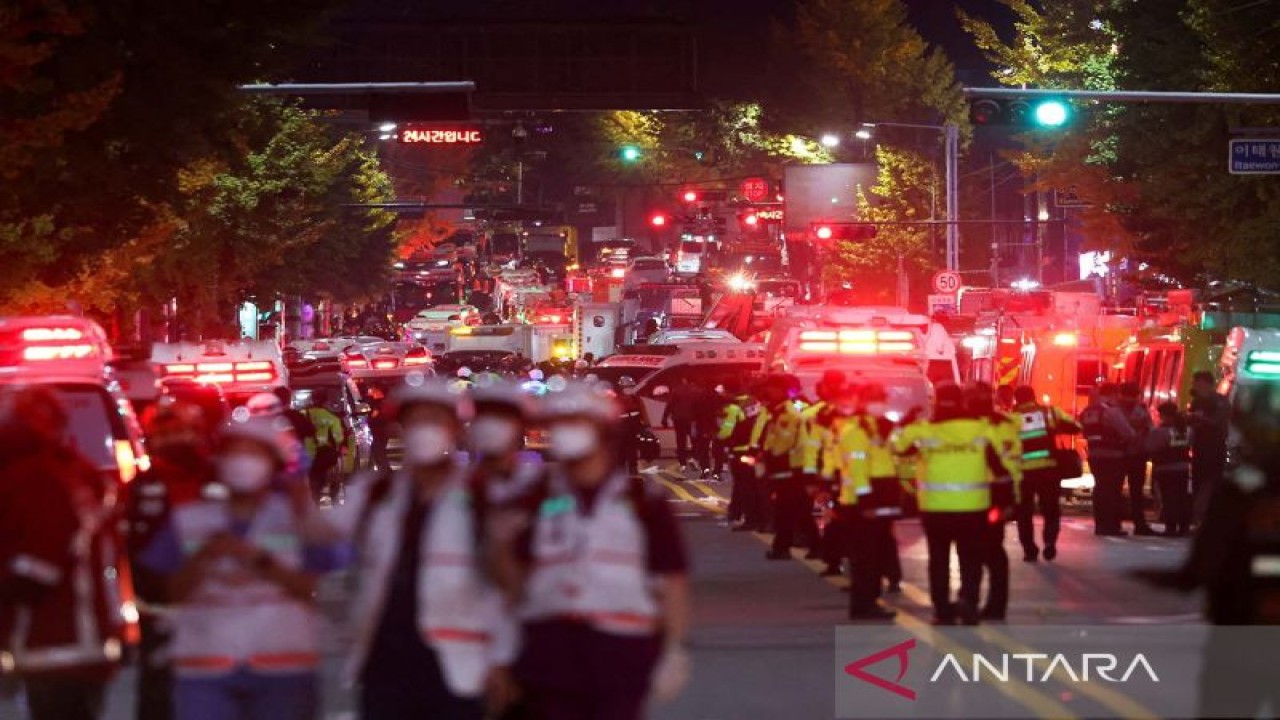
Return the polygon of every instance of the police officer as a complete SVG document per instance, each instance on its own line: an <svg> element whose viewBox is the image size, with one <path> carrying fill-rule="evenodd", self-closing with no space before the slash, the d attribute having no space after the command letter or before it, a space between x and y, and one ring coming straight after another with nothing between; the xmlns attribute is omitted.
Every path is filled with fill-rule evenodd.
<svg viewBox="0 0 1280 720"><path fill-rule="evenodd" d="M583 383L571 383L561 390L551 392L541 401L540 414L549 435L549 452L559 464L539 489L527 498L529 527L508 544L506 567L517 582L524 647L516 668L534 718L638 720L651 694L658 699L672 697L687 681L689 660L684 647L689 615L688 561L678 526L663 498L647 492L641 478L630 477L618 466L618 410L609 396Z"/></svg>
<svg viewBox="0 0 1280 720"><path fill-rule="evenodd" d="M1190 487L1190 428L1175 404L1166 402L1158 406L1159 425L1147 436L1144 449L1152 464L1152 481L1159 493L1162 514L1165 526L1162 534L1167 537L1179 537L1189 533L1192 515Z"/></svg>
<svg viewBox="0 0 1280 720"><path fill-rule="evenodd" d="M507 669L516 654L516 628L505 609L503 595L490 578L481 545L484 529L482 498L468 487L469 471L456 454L464 420L470 416L468 399L453 382L415 376L391 397L405 450L403 469L367 475L352 483L347 502L335 513L334 523L355 540L359 555L358 584L350 615L355 632L347 666L348 679L359 680L361 716L367 720L407 718L477 720L485 716L484 695L496 712L509 702L512 686Z"/></svg>
<svg viewBox="0 0 1280 720"><path fill-rule="evenodd" d="M312 393L310 405L305 413L313 428L314 434L304 440L308 453L313 458L309 474L313 499L318 503L336 491L331 482L331 475L341 459L340 454L347 441L347 434L341 419L328 407L329 395L324 389L317 389Z"/></svg>
<svg viewBox="0 0 1280 720"><path fill-rule="evenodd" d="M986 383L978 382L966 388L966 401L969 412L989 424L996 447L1009 476L993 478L993 512L989 513L983 563L989 582L987 599L980 613L981 619L1003 621L1007 613L1009 589L1009 561L1004 545L1008 519L998 509L1015 503L1024 480L1021 462L1023 453L1020 435L1020 424L1014 417L996 410L992 388ZM1002 491L1005 498L997 498ZM1005 483L1013 483L1011 488Z"/></svg>
<svg viewBox="0 0 1280 720"><path fill-rule="evenodd" d="M919 484L919 503L928 549L928 575L935 624L954 624L957 619L969 626L979 622L978 604L984 551L988 534L988 511L992 509L992 478L1007 475L988 422L966 413L962 388L950 383L940 383L936 388L934 411L930 420L919 420L904 428L893 441L894 450L901 454L919 454L923 463L923 476ZM959 556L961 584L957 601L952 603L950 591L950 556L953 546Z"/></svg>
<svg viewBox="0 0 1280 720"><path fill-rule="evenodd" d="M815 502L828 505L836 485L838 472L829 459L829 449L833 441L835 426L844 414L837 409L838 401L846 390L846 379L843 372L836 370L826 370L815 386L817 400L802 410L803 421L796 451L800 480L809 498L804 507L804 518L796 518L812 537L807 559L830 557L830 553L823 555L826 549L843 549L846 543L834 535L829 540L825 532L821 536L812 515ZM841 527L836 524L837 535Z"/></svg>
<svg viewBox="0 0 1280 720"><path fill-rule="evenodd" d="M888 417L889 410L887 393L883 385L871 382L860 389L857 421L864 427L870 445L867 454L867 466L870 478L872 515L878 522L871 524L879 536L880 554L878 564L889 593L901 592L900 583L903 576L897 543L893 530L895 521L903 515L908 493L914 491L913 467L898 462L889 442L898 425Z"/></svg>
<svg viewBox="0 0 1280 720"><path fill-rule="evenodd" d="M741 381L732 379L726 382L726 392L732 397L721 413L717 438L727 451L729 469L734 482L727 514L733 531L750 531L764 529L763 513L758 503L759 496L751 443L752 432L762 409L760 404L753 396L743 391Z"/></svg>
<svg viewBox="0 0 1280 720"><path fill-rule="evenodd" d="M760 442L764 460L765 480L771 492L775 531L771 548L766 554L766 559L777 560L791 559L790 550L794 543L796 532L813 523L810 503L803 476L803 454L801 442L805 419L803 403L795 399L799 384L790 376L774 376L769 379L767 417Z"/></svg>
<svg viewBox="0 0 1280 720"><path fill-rule="evenodd" d="M1153 427L1151 416L1147 408L1139 402L1140 392L1136 382L1125 382L1120 385L1117 407L1124 415L1134 432L1134 436L1129 445L1126 459L1124 483L1127 487L1127 495L1129 502L1129 519L1133 524L1133 535L1138 536L1150 536L1156 534L1146 520L1145 509L1147 455L1145 451L1145 442Z"/></svg>
<svg viewBox="0 0 1280 720"><path fill-rule="evenodd" d="M1056 543L1060 532L1061 505L1060 494L1061 475L1053 455L1056 436L1079 432L1080 426L1067 414L1055 406L1037 404L1033 388L1024 385L1015 389L1015 405L1013 415L1017 422L1020 452L1016 459L1021 481L1017 514L1017 523L1019 539L1024 551L1024 562L1037 562L1041 552L1034 539L1034 514L1038 508L1043 518L1043 558L1051 562L1057 555Z"/></svg>
<svg viewBox="0 0 1280 720"><path fill-rule="evenodd" d="M1087 441L1089 466L1095 480L1093 499L1096 536L1125 536L1120 517L1122 490L1126 459L1134 432L1124 415L1116 406L1118 390L1114 384L1106 383L1100 387L1079 416L1079 424Z"/></svg>
<svg viewBox="0 0 1280 720"><path fill-rule="evenodd" d="M1224 476L1227 457L1228 430L1231 410L1229 402L1217 392L1213 373L1201 370L1193 374L1192 397L1187 420L1192 431L1192 462L1193 522L1198 523L1203 521L1209 498Z"/></svg>

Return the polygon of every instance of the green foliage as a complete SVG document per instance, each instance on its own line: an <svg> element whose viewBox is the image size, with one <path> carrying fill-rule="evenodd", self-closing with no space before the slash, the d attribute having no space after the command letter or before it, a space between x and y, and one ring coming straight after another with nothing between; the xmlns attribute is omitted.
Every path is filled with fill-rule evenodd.
<svg viewBox="0 0 1280 720"><path fill-rule="evenodd" d="M857 199L860 218L870 223L907 223L931 220L932 199L931 190L941 194L941 185L932 165L917 153L885 146L877 148L876 159L879 169L876 184L860 191ZM881 224L874 238L852 242L839 243L832 254L834 263L827 271L838 278L856 278L865 273L884 272L898 267L899 256L907 267L914 271L925 271L932 268L930 253L930 230L928 225Z"/></svg>

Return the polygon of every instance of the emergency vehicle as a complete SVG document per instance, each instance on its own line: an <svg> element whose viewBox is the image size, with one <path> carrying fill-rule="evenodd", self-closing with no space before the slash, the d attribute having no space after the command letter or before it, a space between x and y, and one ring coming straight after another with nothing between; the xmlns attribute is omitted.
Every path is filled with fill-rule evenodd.
<svg viewBox="0 0 1280 720"><path fill-rule="evenodd" d="M479 310L473 306L457 304L447 304L434 306L420 311L415 317L406 324L406 330L414 339L420 341L430 332L443 332L454 326L463 324L468 325L478 324L480 320Z"/></svg>
<svg viewBox="0 0 1280 720"><path fill-rule="evenodd" d="M741 343L741 341L726 330L694 328L696 329L674 329L662 330L650 337L647 342L652 345L677 345L689 343L706 342Z"/></svg>
<svg viewBox="0 0 1280 720"><path fill-rule="evenodd" d="M418 343L380 341L375 343L350 345L341 352L340 361L343 370L362 387L373 381L395 382L414 372L430 374L432 357L426 347Z"/></svg>
<svg viewBox="0 0 1280 720"><path fill-rule="evenodd" d="M144 449L140 425L110 366L113 351L102 328L92 320L73 316L0 316L0 389L39 385L55 392L67 414L69 443L75 447L111 481L110 487L129 482L150 465Z"/></svg>
<svg viewBox="0 0 1280 720"><path fill-rule="evenodd" d="M687 377L708 391L731 380L739 382L761 371L764 365L764 346L753 343L708 341L676 345L637 345L620 347L619 353L602 360L591 370L600 380L615 384L623 377L628 377L636 383L628 392L641 399L648 419L653 423L661 418L666 405L666 398L679 379Z"/></svg>
<svg viewBox="0 0 1280 720"><path fill-rule="evenodd" d="M573 326L572 330L576 355L582 357L589 353L595 358L602 358L613 354L617 346L621 319L621 306L617 303L580 302L574 307Z"/></svg>
<svg viewBox="0 0 1280 720"><path fill-rule="evenodd" d="M454 328L450 333L448 353L456 353L462 351L496 351L518 353L536 364L553 359L562 361L573 357L574 346L570 325L566 323L554 324L518 324L488 325Z"/></svg>
<svg viewBox="0 0 1280 720"><path fill-rule="evenodd" d="M240 405L252 395L288 386L288 374L280 347L272 341L243 341L229 342L213 340L205 342L154 343L152 347L151 359L159 370L162 380L173 378L189 379L202 383L219 385L232 405Z"/></svg>
<svg viewBox="0 0 1280 720"><path fill-rule="evenodd" d="M920 366L927 379L934 382L945 380L960 382L955 345L944 328L927 317L896 307L838 307L814 306L792 306L778 316L768 332L766 364L769 369L781 372L797 372L801 366L812 367L817 364L816 357L825 353L828 362L845 364L878 359L891 359L899 363L912 358Z"/></svg>
<svg viewBox="0 0 1280 720"><path fill-rule="evenodd" d="M1259 329L1236 327L1229 332L1218 367L1218 392L1234 400L1236 393L1242 389L1262 385L1272 385L1280 383L1280 329L1271 328Z"/></svg>

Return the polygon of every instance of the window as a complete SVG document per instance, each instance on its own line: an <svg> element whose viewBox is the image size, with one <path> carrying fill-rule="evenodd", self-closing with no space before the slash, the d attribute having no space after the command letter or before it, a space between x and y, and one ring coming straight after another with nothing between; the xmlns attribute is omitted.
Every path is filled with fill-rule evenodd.
<svg viewBox="0 0 1280 720"><path fill-rule="evenodd" d="M90 463L97 467L116 466L115 441L128 439L121 417L115 411L111 397L101 387L68 384L52 387L68 416L68 442L81 452Z"/></svg>

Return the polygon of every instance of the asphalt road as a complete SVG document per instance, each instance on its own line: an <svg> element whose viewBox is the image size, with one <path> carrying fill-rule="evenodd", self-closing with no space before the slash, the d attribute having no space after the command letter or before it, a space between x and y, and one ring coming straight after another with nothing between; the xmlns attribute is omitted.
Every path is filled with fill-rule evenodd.
<svg viewBox="0 0 1280 720"><path fill-rule="evenodd" d="M798 550L794 561L765 561L767 535L729 532L723 517L727 484L682 481L668 467L646 475L667 492L685 530L694 561L695 619L691 641L695 677L682 698L652 709L655 720L804 720L834 718L834 628L844 622L847 599L844 578L819 578L819 563L803 561ZM1187 541L1158 538L1096 538L1086 516L1076 513L1066 517L1057 562L1023 563L1012 527L1005 542L1012 560L1012 590L1008 624L1198 624L1198 597L1154 591L1126 577L1127 571L1136 567L1175 566L1185 553ZM885 597L884 603L901 611L897 623L910 628L922 628L931 617L924 580L925 547L918 521L901 521L896 528L906 577L902 594ZM337 680L337 671L345 640L336 625L327 638L325 719L354 718L350 697ZM135 675L126 668L112 688L107 720L132 719ZM340 617L344 585L340 578L326 583L322 600L332 617ZM0 701L0 720L22 717L13 701ZM1037 705L1028 703L1028 717L1036 717Z"/></svg>

